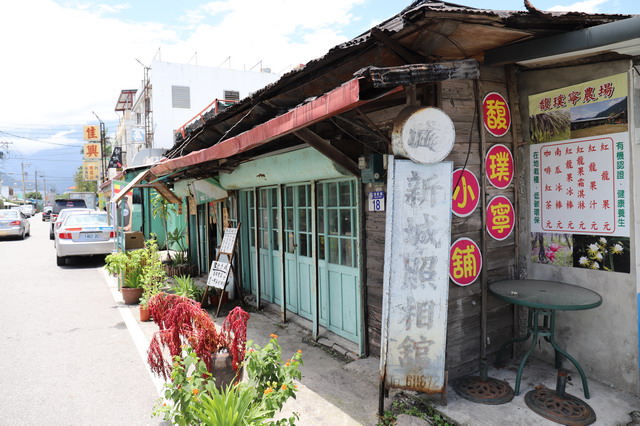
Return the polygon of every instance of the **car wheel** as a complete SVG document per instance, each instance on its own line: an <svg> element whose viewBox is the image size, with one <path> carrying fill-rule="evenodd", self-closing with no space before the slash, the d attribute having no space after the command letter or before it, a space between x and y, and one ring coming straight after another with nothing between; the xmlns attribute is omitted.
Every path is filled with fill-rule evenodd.
<svg viewBox="0 0 640 426"><path fill-rule="evenodd" d="M24 240L26 237L25 229L24 228L20 237L20 239Z"/></svg>
<svg viewBox="0 0 640 426"><path fill-rule="evenodd" d="M56 256L56 260L57 266L65 266L66 262L66 257Z"/></svg>

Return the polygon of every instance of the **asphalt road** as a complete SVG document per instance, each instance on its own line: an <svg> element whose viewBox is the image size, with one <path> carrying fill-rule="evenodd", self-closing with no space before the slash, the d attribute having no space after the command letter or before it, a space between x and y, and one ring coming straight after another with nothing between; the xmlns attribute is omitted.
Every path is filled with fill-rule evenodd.
<svg viewBox="0 0 640 426"><path fill-rule="evenodd" d="M160 419L150 417L158 394L123 320L102 273L103 260L90 258L72 259L63 267L56 266L54 246L48 235L50 223L41 221L41 214L31 217L31 236L24 240L0 238L0 425L128 425L161 424Z"/></svg>

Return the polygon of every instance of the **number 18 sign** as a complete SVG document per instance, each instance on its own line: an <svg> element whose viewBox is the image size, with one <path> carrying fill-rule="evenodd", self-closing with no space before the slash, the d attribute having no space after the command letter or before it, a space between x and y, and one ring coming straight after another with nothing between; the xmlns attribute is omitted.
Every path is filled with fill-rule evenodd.
<svg viewBox="0 0 640 426"><path fill-rule="evenodd" d="M373 191L368 194L368 211L385 211L385 191Z"/></svg>

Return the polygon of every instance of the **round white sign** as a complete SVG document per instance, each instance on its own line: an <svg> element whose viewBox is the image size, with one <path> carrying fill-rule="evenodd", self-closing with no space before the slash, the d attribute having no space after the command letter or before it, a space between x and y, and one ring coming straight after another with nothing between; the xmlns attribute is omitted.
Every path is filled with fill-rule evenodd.
<svg viewBox="0 0 640 426"><path fill-rule="evenodd" d="M402 110L395 121L392 136L392 147L395 155L407 158L418 164L428 164L440 162L449 154L455 144L455 130L453 122L442 110L432 107L409 107Z"/></svg>

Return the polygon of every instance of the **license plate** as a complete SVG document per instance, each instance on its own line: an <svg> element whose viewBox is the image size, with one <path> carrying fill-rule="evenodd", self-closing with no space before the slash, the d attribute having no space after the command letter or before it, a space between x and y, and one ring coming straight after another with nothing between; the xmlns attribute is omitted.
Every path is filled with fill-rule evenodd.
<svg viewBox="0 0 640 426"><path fill-rule="evenodd" d="M99 239L101 234L99 232L96 232L92 233L81 233L79 236L79 241L93 241Z"/></svg>

